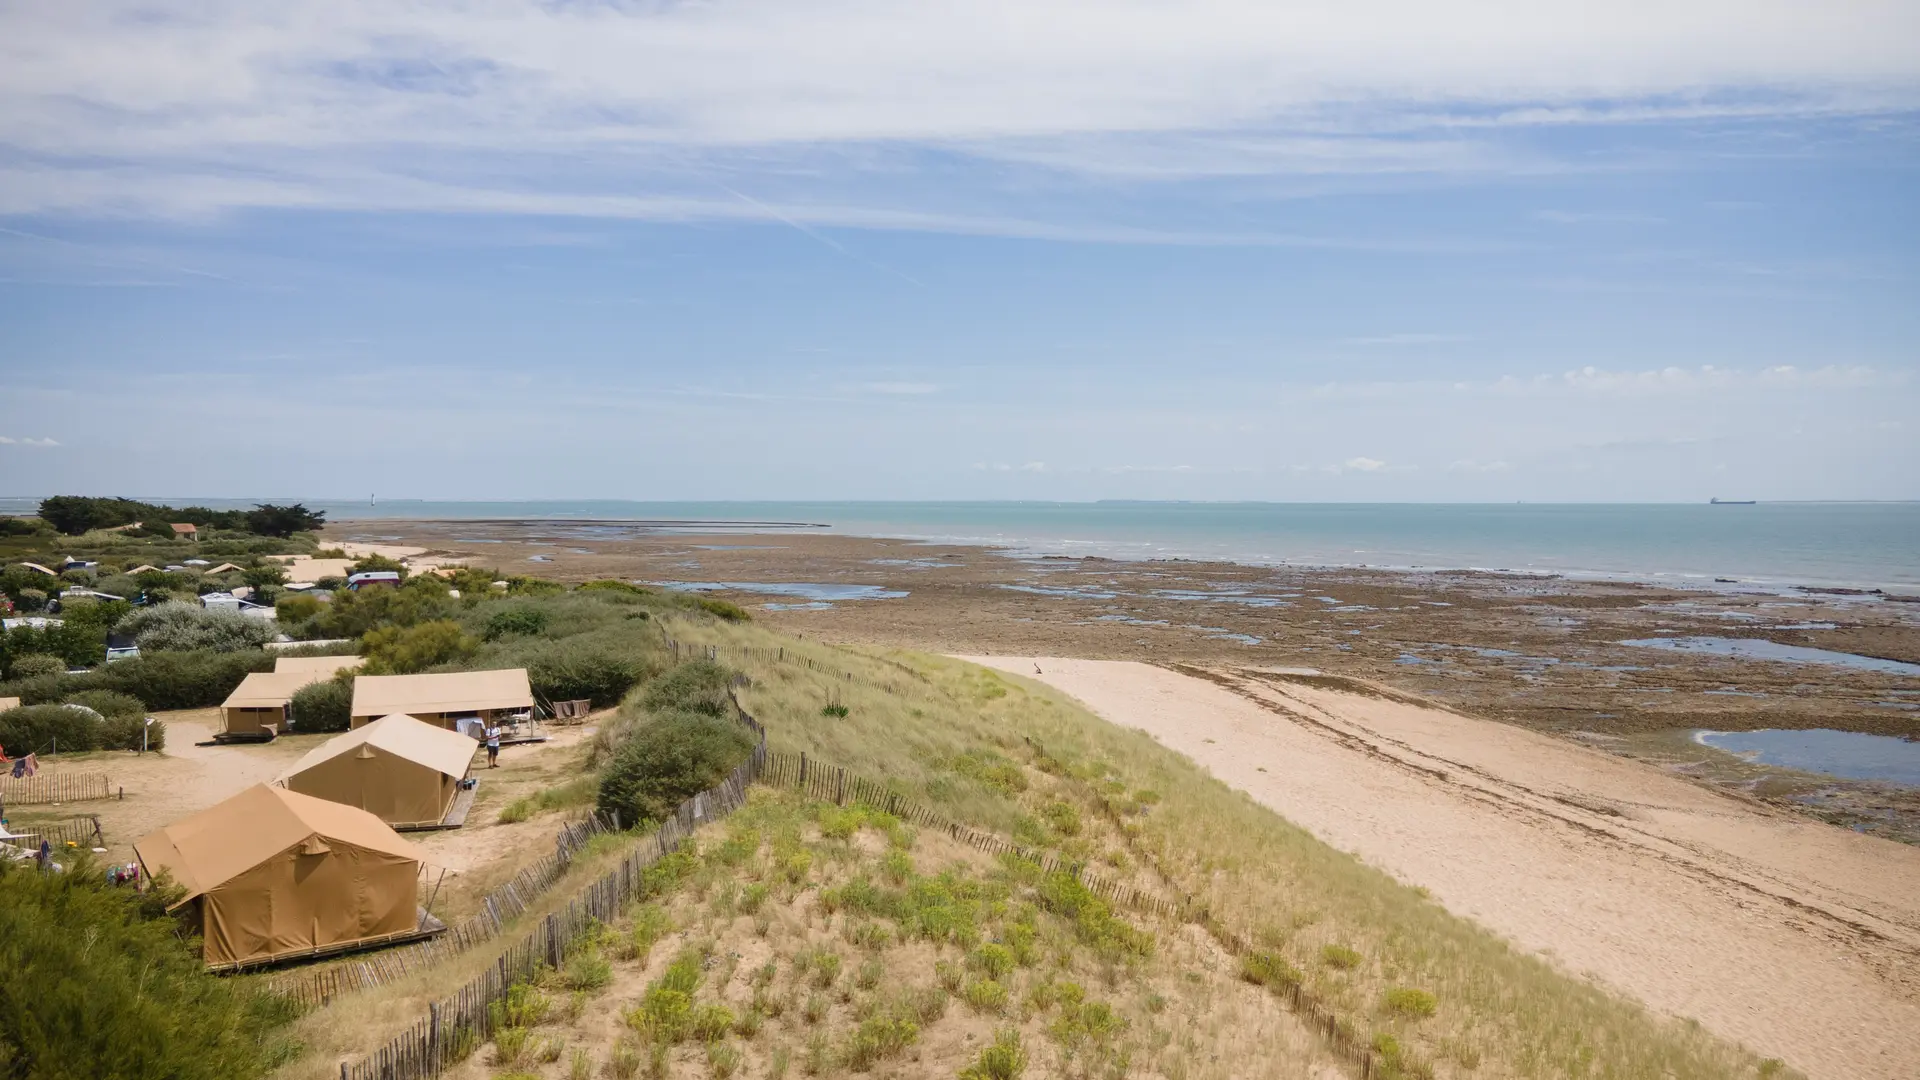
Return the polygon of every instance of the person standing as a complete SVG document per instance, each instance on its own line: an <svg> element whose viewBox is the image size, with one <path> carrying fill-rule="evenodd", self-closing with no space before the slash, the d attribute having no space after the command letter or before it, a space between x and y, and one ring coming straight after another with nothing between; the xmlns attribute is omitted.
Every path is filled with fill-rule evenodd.
<svg viewBox="0 0 1920 1080"><path fill-rule="evenodd" d="M489 764L489 768L497 768L498 756L500 748L500 728L496 725L490 725L486 730L486 746Z"/></svg>

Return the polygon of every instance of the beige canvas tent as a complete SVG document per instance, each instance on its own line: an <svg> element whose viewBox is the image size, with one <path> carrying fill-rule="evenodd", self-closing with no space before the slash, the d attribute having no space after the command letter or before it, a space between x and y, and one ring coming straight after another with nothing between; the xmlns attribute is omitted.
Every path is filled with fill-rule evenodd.
<svg viewBox="0 0 1920 1080"><path fill-rule="evenodd" d="M0 697L0 712L2 712L21 707L21 698L17 697Z"/></svg>
<svg viewBox="0 0 1920 1080"><path fill-rule="evenodd" d="M355 655L336 656L280 656L275 659L274 674L301 673L317 673L321 679L328 679L342 669L359 667L365 658Z"/></svg>
<svg viewBox="0 0 1920 1080"><path fill-rule="evenodd" d="M386 715L401 713L441 727L454 728L461 718L474 717L487 722L531 711L533 700L526 669L518 668L470 672L376 676L358 676L355 680L351 711L351 726L357 728Z"/></svg>
<svg viewBox="0 0 1920 1080"><path fill-rule="evenodd" d="M366 810L395 828L429 828L441 825L459 790L460 781L468 776L477 745L471 737L422 722L406 714L393 714L336 737L309 752L280 780L289 790Z"/></svg>
<svg viewBox="0 0 1920 1080"><path fill-rule="evenodd" d="M249 673L222 704L223 735L252 735L286 731L291 699L301 689L310 684L328 680L332 673L319 671L278 671Z"/></svg>
<svg viewBox="0 0 1920 1080"><path fill-rule="evenodd" d="M347 950L419 933L420 921L416 902L421 853L382 821L367 811L265 785L256 785L212 807L140 839L134 852L150 877L166 873L187 892L173 907L195 904L203 932L205 958L210 967L224 968Z"/></svg>

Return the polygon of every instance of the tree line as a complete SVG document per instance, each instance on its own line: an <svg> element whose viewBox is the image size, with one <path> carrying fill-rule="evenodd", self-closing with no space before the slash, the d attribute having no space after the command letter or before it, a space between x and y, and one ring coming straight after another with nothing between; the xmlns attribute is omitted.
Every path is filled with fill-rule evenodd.
<svg viewBox="0 0 1920 1080"><path fill-rule="evenodd" d="M140 533L172 538L171 524L191 524L206 528L248 532L258 535L285 538L297 532L316 531L325 525L325 512L309 510L300 503L285 505L260 503L250 510L217 510L199 506L173 507L124 498L63 495L46 498L39 505L38 516L64 535L79 535L94 529L116 528L141 523Z"/></svg>

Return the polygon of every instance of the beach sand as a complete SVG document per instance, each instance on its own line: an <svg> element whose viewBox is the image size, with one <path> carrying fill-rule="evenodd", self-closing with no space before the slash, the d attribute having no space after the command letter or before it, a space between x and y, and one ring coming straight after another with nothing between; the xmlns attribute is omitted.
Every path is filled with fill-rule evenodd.
<svg viewBox="0 0 1920 1080"><path fill-rule="evenodd" d="M1683 779L1655 767L1505 724L1476 719L1391 691L1238 669L1184 672L1142 663L1021 656L966 658L1057 687L1117 724L1143 729L1316 836L1432 893L1438 901L1575 973L1590 976L1658 1010L1690 1019L1817 1078L1902 1078L1917 1075L1910 1037L1920 1026L1920 849L1828 826Z"/></svg>

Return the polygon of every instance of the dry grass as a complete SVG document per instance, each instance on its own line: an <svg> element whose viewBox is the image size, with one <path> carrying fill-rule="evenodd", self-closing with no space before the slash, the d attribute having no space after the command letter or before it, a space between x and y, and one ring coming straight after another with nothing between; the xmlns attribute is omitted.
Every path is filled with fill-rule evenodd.
<svg viewBox="0 0 1920 1080"><path fill-rule="evenodd" d="M838 1076L952 1077L979 1060L987 1048L1017 1037L1032 1077L1314 1078L1329 1062L1320 1046L1269 996L1237 979L1231 962L1203 936L1174 924L1139 924L1156 939L1153 955L1120 962L1098 956L1068 922L1038 909L1032 880L938 834L915 835L880 815L862 815L850 831L840 810L761 788L745 811L705 832L679 883L604 931L594 953L611 961L611 979L581 995L577 1009L549 1008L546 1023L478 1051L448 1075L475 1080L498 1075L496 1061L508 1057L533 1077L568 1077L575 1049L589 1057L598 1075L617 1075L616 1056L633 1055L636 1076L774 1076ZM1005 1002L977 1013L944 985L955 972L967 987L993 976ZM920 917L943 906L936 889L961 898L970 932L939 938L947 924ZM545 1038L566 1049L550 1068L529 1064L527 1050ZM811 872L797 884L785 874L786 857L798 849L813 854ZM656 927L662 920L672 928L645 950L629 950L635 926ZM541 992L554 1002L573 997L564 972L542 981ZM1029 926L1034 946L1020 961L995 940L1020 940ZM759 885L770 893L751 915L741 909L742 894ZM900 886L886 885L889 854L906 858ZM857 897L881 897L877 912ZM687 999L666 992L691 984Z"/></svg>
<svg viewBox="0 0 1920 1080"><path fill-rule="evenodd" d="M749 809L705 836L698 870L649 910L675 927L651 949L605 948L612 972L602 988L552 991L567 1003L541 1031L558 1039L553 1062L514 1066L537 1076L777 1076L838 1075L859 1064L881 1076L950 1077L978 1063L1000 1030L1017 1034L1030 1076L1337 1076L1328 1052L1199 927L1121 919L1153 940L1145 957L1045 912L1025 931L1008 918L1034 887L1008 868L940 836L921 835L905 846L864 815L853 822L762 789ZM676 638L726 647L781 648L827 668L720 657L752 675L742 703L767 725L773 746L846 766L948 815L1070 856L1143 890L1199 896L1323 1000L1405 1075L1647 1078L1759 1076L1762 1062L1686 1023L1667 1020L1558 971L1281 819L1140 733L1111 726L1050 689L938 656L844 649L782 637L754 626L686 623L669 627ZM311 1053L283 1074L291 1080L336 1075L339 1053L359 1053L423 1014L427 998L444 994L492 960L484 948L408 983L348 998L300 1024ZM835 892L857 878L885 892L946 868L1005 891L1004 911L982 919L980 941L939 943L919 938ZM693 1004L730 1010L725 1038L662 1040L625 1019L687 949L703 964ZM546 900L552 907L600 870L589 857ZM1022 957L1011 968L978 946L993 941ZM491 1076L477 1053L452 1076ZM895 1007L916 997L927 1005L909 1018ZM822 714L823 702L845 705L846 716ZM977 984L991 980L1004 991L1004 1002Z"/></svg>

